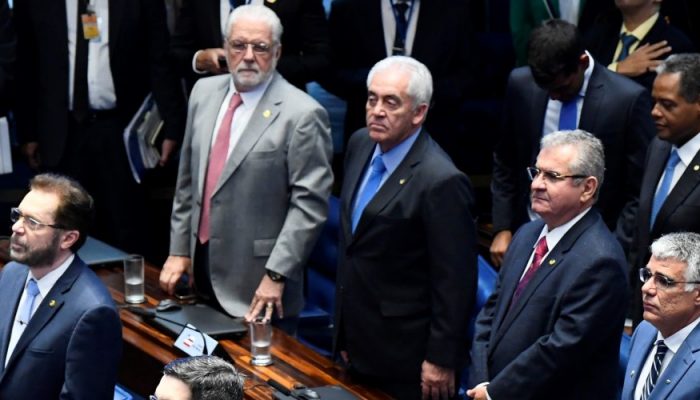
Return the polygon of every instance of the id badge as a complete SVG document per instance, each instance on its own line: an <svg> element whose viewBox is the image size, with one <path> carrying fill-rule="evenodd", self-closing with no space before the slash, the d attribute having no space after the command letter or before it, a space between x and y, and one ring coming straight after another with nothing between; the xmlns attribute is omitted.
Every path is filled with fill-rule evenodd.
<svg viewBox="0 0 700 400"><path fill-rule="evenodd" d="M95 39L100 37L100 33L98 25L98 18L96 13L89 11L87 13L81 14L81 19L83 28L83 32L85 40L90 40Z"/></svg>

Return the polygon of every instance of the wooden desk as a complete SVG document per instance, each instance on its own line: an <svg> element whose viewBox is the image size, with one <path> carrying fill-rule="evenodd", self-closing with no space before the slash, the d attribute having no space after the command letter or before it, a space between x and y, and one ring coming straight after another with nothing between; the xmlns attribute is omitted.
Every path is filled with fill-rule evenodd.
<svg viewBox="0 0 700 400"><path fill-rule="evenodd" d="M282 331L275 329L271 348L274 364L267 367L255 367L250 364L250 343L247 335L239 340L223 340L219 342L235 362L236 368L246 375L245 397L249 399L272 399L272 388L265 383L271 377L290 389L296 382L311 387L330 385L339 385L361 398L370 399L389 399L390 397L378 391L353 383L340 367L302 344ZM119 382L142 395L146 396L152 393L160 380L163 366L167 363L184 355L172 346L175 340L143 321L141 317L123 309L120 312L123 329L124 353L120 369ZM107 286L118 305L124 304L122 266L118 264L96 268L96 272ZM155 306L159 300L168 296L158 288L159 269L147 264L145 271L147 306Z"/></svg>

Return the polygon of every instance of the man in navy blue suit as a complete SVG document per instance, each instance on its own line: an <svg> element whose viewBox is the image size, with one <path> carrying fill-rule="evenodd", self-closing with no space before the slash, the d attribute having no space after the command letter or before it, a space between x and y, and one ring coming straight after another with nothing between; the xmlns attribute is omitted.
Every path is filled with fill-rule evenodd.
<svg viewBox="0 0 700 400"><path fill-rule="evenodd" d="M121 326L118 313L108 291L99 279L75 253L86 240L88 227L93 215L93 200L78 183L68 178L51 174L41 174L32 179L29 192L17 208L12 208L11 217L13 222L10 255L13 261L0 270L0 399L112 399L121 351Z"/></svg>
<svg viewBox="0 0 700 400"><path fill-rule="evenodd" d="M531 208L542 218L524 225L517 231L505 255L497 288L478 316L472 348L472 363L469 368L471 389L467 394L478 400L533 399L612 399L618 396L618 355L627 301L626 263L621 246L605 225L598 211L594 207L605 169L602 142L584 130L555 132L543 138L535 166L527 168L531 181Z"/></svg>
<svg viewBox="0 0 700 400"><path fill-rule="evenodd" d="M645 321L638 326L632 339L630 357L625 376L622 400L700 399L700 386L697 381L700 374L700 364L697 359L700 349L700 234L683 232L664 235L651 244L651 257L646 267L639 270L640 281L644 282L642 289Z"/></svg>

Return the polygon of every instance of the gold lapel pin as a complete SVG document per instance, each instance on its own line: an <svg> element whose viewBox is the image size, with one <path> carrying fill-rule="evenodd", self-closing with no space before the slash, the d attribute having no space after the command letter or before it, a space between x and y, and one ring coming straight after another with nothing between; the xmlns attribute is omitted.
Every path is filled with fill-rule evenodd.
<svg viewBox="0 0 700 400"><path fill-rule="evenodd" d="M55 307L56 303L56 302L53 298L51 301L50 299L49 306L50 307Z"/></svg>
<svg viewBox="0 0 700 400"><path fill-rule="evenodd" d="M269 118L271 115L271 111L268 109L262 112L264 113L262 114L264 118Z"/></svg>
<svg viewBox="0 0 700 400"><path fill-rule="evenodd" d="M700 170L700 165L694 165L693 168L694 171L696 171Z"/></svg>
<svg viewBox="0 0 700 400"><path fill-rule="evenodd" d="M401 184L399 185L403 185L406 181L406 179L400 179L399 183Z"/></svg>
<svg viewBox="0 0 700 400"><path fill-rule="evenodd" d="M548 263L550 264L548 265L553 265L557 262L556 261L555 259L550 259Z"/></svg>

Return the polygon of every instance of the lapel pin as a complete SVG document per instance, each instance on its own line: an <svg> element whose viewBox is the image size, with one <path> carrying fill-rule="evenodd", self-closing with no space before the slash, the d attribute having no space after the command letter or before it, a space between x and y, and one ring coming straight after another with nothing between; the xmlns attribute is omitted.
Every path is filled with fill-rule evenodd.
<svg viewBox="0 0 700 400"><path fill-rule="evenodd" d="M550 264L548 265L553 265L557 262L556 261L555 259L550 259L548 263Z"/></svg>
<svg viewBox="0 0 700 400"><path fill-rule="evenodd" d="M697 165L697 164L693 166L693 170L696 171L700 170L700 165Z"/></svg>
<svg viewBox="0 0 700 400"><path fill-rule="evenodd" d="M56 303L56 302L53 298L51 301L50 299L49 306L50 307L55 307Z"/></svg>
<svg viewBox="0 0 700 400"><path fill-rule="evenodd" d="M671 380L670 379L666 379L665 383L667 384L671 384Z"/></svg>
<svg viewBox="0 0 700 400"><path fill-rule="evenodd" d="M262 112L264 113L262 114L264 118L269 118L271 115L271 111L268 109Z"/></svg>
<svg viewBox="0 0 700 400"><path fill-rule="evenodd" d="M406 181L406 179L402 179L404 178L400 179L399 183L401 184L399 185L403 185Z"/></svg>
<svg viewBox="0 0 700 400"><path fill-rule="evenodd" d="M634 377L636 372L635 370L632 370L630 374L630 377Z"/></svg>

